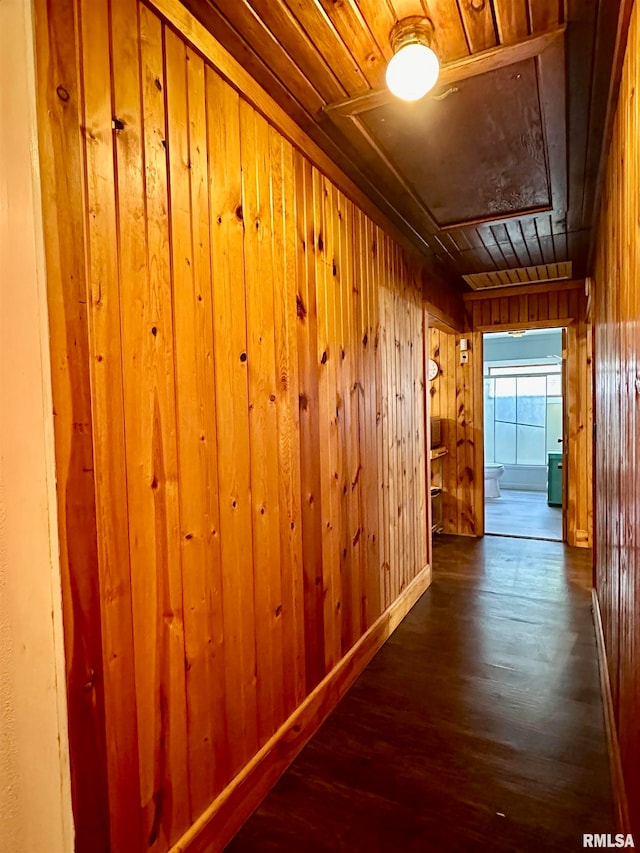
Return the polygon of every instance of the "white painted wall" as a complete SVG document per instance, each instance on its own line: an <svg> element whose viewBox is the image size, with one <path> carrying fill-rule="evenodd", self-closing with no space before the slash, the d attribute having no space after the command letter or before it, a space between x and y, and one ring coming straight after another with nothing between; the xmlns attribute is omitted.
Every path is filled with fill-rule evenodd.
<svg viewBox="0 0 640 853"><path fill-rule="evenodd" d="M0 0L0 853L71 853L73 845L61 608L61 592L57 534L53 432L44 259L38 173L32 0Z"/></svg>

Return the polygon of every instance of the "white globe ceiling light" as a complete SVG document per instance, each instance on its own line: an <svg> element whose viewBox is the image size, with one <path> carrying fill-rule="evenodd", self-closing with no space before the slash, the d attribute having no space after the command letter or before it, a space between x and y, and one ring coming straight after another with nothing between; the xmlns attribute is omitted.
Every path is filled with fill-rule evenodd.
<svg viewBox="0 0 640 853"><path fill-rule="evenodd" d="M439 73L439 60L430 46L433 35L433 26L430 20L426 18L411 16L400 21L391 29L390 40L394 54L387 67L386 76L387 85L392 94L406 101L414 101L424 96L436 84Z"/></svg>

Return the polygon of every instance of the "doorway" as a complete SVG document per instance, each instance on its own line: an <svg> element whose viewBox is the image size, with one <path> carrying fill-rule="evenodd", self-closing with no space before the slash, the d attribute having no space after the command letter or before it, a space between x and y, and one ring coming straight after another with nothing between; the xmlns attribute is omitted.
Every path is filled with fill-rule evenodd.
<svg viewBox="0 0 640 853"><path fill-rule="evenodd" d="M563 343L564 330L559 328L538 329L485 333L483 337L485 520L485 533L495 535L563 541L563 497L566 492L565 467L563 463L564 419Z"/></svg>

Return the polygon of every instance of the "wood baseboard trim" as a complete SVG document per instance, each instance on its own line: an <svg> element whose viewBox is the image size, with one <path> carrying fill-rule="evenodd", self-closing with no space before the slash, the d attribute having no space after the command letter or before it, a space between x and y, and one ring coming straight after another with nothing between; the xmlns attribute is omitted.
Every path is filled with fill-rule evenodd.
<svg viewBox="0 0 640 853"><path fill-rule="evenodd" d="M384 612L245 767L174 845L168 853L220 853L259 804L334 708L384 643L430 585L432 577L431 567L426 565L389 608Z"/></svg>
<svg viewBox="0 0 640 853"><path fill-rule="evenodd" d="M631 829L626 792L615 720L604 636L603 627L597 592L595 587L592 591L592 607L596 639L607 743L610 763L611 778L616 810L617 830L626 835L631 833Z"/></svg>

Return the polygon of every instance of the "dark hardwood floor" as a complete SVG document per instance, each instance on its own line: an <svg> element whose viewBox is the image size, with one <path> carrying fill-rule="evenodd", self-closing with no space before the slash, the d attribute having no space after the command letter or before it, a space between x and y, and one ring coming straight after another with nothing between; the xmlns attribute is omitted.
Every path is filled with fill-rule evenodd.
<svg viewBox="0 0 640 853"><path fill-rule="evenodd" d="M228 847L228 852L261 851L380 853L431 851L515 851L519 853L582 850L582 834L615 832L590 595L590 553L553 542L490 537L480 540L444 536L434 546L434 582L327 721Z"/></svg>

